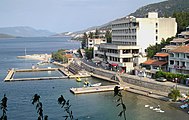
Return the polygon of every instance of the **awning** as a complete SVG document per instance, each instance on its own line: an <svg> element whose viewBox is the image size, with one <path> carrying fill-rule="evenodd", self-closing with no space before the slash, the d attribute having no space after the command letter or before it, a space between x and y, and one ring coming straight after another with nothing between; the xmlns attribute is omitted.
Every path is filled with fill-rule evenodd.
<svg viewBox="0 0 189 120"><path fill-rule="evenodd" d="M110 64L113 66L118 66L118 64L114 63Z"/></svg>

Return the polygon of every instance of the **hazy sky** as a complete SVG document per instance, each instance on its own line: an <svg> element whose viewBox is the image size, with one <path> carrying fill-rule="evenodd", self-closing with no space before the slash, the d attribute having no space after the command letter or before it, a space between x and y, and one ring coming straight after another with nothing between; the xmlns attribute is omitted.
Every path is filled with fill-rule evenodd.
<svg viewBox="0 0 189 120"><path fill-rule="evenodd" d="M75 31L84 29L93 26L100 25L115 19L121 17L125 16L133 12L140 7L152 3L158 2L164 0L0 0L0 27L4 27L25 26L29 26L38 29L44 29L49 30L53 32L58 32Z"/></svg>

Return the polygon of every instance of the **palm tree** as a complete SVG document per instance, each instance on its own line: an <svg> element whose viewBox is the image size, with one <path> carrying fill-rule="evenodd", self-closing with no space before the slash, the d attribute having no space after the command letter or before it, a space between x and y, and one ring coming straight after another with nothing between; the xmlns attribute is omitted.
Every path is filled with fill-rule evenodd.
<svg viewBox="0 0 189 120"><path fill-rule="evenodd" d="M119 114L119 115L117 116L122 117L123 114L124 116L124 120L126 120L126 106L123 102L122 95L120 90L118 86L115 86L114 91L114 97L117 96L119 97L117 101L118 102L117 107L121 105L122 106L122 110Z"/></svg>
<svg viewBox="0 0 189 120"><path fill-rule="evenodd" d="M69 100L66 101L64 97L63 96L62 94L58 99L58 104L60 104L62 109L63 107L64 109L64 111L68 114L62 117L66 118L64 119L67 120L69 118L71 119L69 120L74 120L73 113L74 112L70 111L70 107L71 107ZM78 120L77 118L76 120Z"/></svg>
<svg viewBox="0 0 189 120"><path fill-rule="evenodd" d="M6 94L4 94L4 96L1 101L2 101L1 104L1 108L3 112L3 114L0 119L1 120L7 120L6 112L7 110L7 100L8 100L6 96Z"/></svg>
<svg viewBox="0 0 189 120"><path fill-rule="evenodd" d="M33 106L36 102L36 107L38 115L38 120L43 120L43 110L42 106L43 106L39 99L41 97L37 94L36 93L33 97L32 102ZM48 120L48 116L46 115L45 114L44 120Z"/></svg>

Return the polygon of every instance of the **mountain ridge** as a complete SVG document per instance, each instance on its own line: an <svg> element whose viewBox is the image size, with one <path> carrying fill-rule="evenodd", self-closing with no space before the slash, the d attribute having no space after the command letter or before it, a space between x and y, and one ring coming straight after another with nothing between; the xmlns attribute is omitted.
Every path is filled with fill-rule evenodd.
<svg viewBox="0 0 189 120"><path fill-rule="evenodd" d="M146 17L147 13L150 12L158 12L159 17L168 17L172 16L174 12L189 12L189 0L165 0L165 1L149 4L141 7L134 12L127 15L128 16L133 16L141 18ZM79 31L73 32L73 34L81 34L83 31L83 33L89 30L96 29L103 29L110 28L111 26L111 22L115 21L116 20L120 18L118 18L114 20L106 23L102 25L98 26L89 27L89 28Z"/></svg>
<svg viewBox="0 0 189 120"><path fill-rule="evenodd" d="M51 32L47 30L34 29L34 28L26 26L17 26L15 27L1 27L0 29L0 33L2 34L6 34L18 37L46 37L50 36L54 34L57 34L52 32Z"/></svg>

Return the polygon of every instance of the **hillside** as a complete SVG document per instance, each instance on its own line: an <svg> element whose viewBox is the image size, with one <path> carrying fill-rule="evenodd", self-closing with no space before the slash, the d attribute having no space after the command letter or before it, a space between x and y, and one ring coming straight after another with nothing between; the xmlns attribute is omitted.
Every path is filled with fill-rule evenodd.
<svg viewBox="0 0 189 120"><path fill-rule="evenodd" d="M147 5L142 7L138 9L133 13L129 14L129 15L137 17L141 17L142 18L146 16L148 12L158 12L159 16L162 17L162 16L166 17L173 16L173 13L176 12L189 12L189 0L169 0L165 1L157 3ZM96 26L88 28L84 30L78 31L72 33L74 37L75 36L78 34L81 34L87 31L93 30L96 29L110 29L111 27L111 23L112 21L109 22L104 24L100 26ZM178 22L178 25L180 25L180 21L176 21ZM178 33L179 32L183 30L178 29ZM184 27L185 28L186 24Z"/></svg>
<svg viewBox="0 0 189 120"><path fill-rule="evenodd" d="M0 38L16 38L14 36L6 34L1 34L0 32Z"/></svg>
<svg viewBox="0 0 189 120"><path fill-rule="evenodd" d="M158 12L160 17L164 16L164 17L168 16L168 17L173 15L174 12L189 12L189 0L167 0L167 1L151 4L144 6L135 11L136 12L129 14L136 17L145 17L145 15L149 12Z"/></svg>
<svg viewBox="0 0 189 120"><path fill-rule="evenodd" d="M37 30L33 28L25 26L20 26L18 27L8 27L0 28L0 33L5 34L6 34L19 37L45 37L55 34L55 33L50 32L46 30Z"/></svg>

